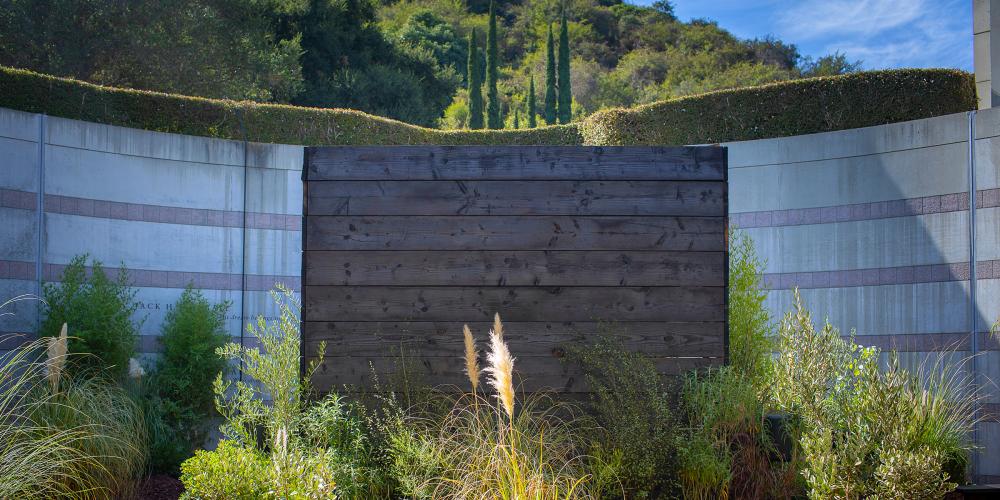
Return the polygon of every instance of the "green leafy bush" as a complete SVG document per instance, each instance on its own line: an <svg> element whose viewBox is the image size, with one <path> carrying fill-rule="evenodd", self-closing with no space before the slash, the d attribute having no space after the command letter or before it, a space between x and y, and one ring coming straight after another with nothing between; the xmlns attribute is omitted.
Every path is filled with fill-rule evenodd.
<svg viewBox="0 0 1000 500"><path fill-rule="evenodd" d="M579 365L591 392L589 409L602 429L594 454L608 462L617 464L616 476L628 498L659 498L676 496L677 452L675 444L678 423L675 410L676 396L650 360L642 354L628 351L621 343L612 326L602 325L603 332L596 343L585 346L569 346L567 361Z"/></svg>
<svg viewBox="0 0 1000 500"><path fill-rule="evenodd" d="M228 440L221 440L214 451L199 450L181 466L181 478L185 487L184 498L210 500L252 500L260 498L266 498L270 489L270 463L267 456L253 448L243 446Z"/></svg>
<svg viewBox="0 0 1000 500"><path fill-rule="evenodd" d="M0 66L0 107L113 125L166 132L262 142L315 145L411 144L566 145L683 145L787 136L884 124L967 111L977 106L972 74L960 71L915 69L862 72L841 76L805 79L673 99L631 109L618 109L599 112L579 123L519 130L439 131L350 110L312 108L209 99L102 86Z"/></svg>
<svg viewBox="0 0 1000 500"><path fill-rule="evenodd" d="M878 494L891 498L939 498L959 481L963 481L971 445L968 440L974 420L974 398L969 379L960 366L940 362L923 366L913 374L901 368L894 354L890 354L888 366L880 367L880 351L873 347L863 347L842 338L839 331L828 323L817 331L796 290L793 310L784 317L779 330L780 342L775 376L774 399L779 408L796 415L802 420L799 440L803 462L803 475L811 497L863 498Z"/></svg>
<svg viewBox="0 0 1000 500"><path fill-rule="evenodd" d="M771 354L775 348L773 339L774 329L770 313L764 303L767 295L764 287L763 274L765 263L757 254L752 239L743 231L731 227L729 234L729 278L728 301L729 363L734 370L744 375L754 382L760 393L766 385L771 371Z"/></svg>
<svg viewBox="0 0 1000 500"><path fill-rule="evenodd" d="M44 289L45 317L40 328L40 335L46 337L58 336L63 324L69 324L69 352L86 355L74 357L73 368L83 371L92 370L98 373L106 373L117 379L123 379L129 368L129 360L133 356L139 327L132 319L139 305L135 299L135 291L129 284L129 278L123 267L114 278L108 276L99 261L92 261L90 274L86 268L87 255L81 255L73 258L62 274L59 283L46 283Z"/></svg>
<svg viewBox="0 0 1000 500"><path fill-rule="evenodd" d="M317 402L309 401L311 376L318 365L313 362L300 378L299 302L292 291L279 284L271 294L280 312L279 319L269 322L261 316L247 330L259 340L260 347L246 347L231 342L215 351L220 358L239 362L244 369L243 380L226 380L220 372L213 384L216 406L224 421L220 428L228 445L219 453L240 455L245 462L262 463L266 473L260 475L267 493L261 498L334 498L334 492L350 497L383 496L386 486L382 483L377 452L368 439L362 420L336 395L332 394ZM182 480L194 498L238 498L238 494L257 495L258 486L234 493L227 479L214 477L226 471L215 462L225 462L225 457L200 452L182 465ZM321 358L326 347L321 345L319 354Z"/></svg>
<svg viewBox="0 0 1000 500"><path fill-rule="evenodd" d="M215 352L230 340L225 328L225 317L230 304L226 302L213 305L198 291L189 286L166 315L160 339L163 350L152 375L146 385L147 407L153 422L152 431L151 467L153 471L175 474L179 472L179 465L205 443L215 411L212 383L217 375L226 371L227 365Z"/></svg>

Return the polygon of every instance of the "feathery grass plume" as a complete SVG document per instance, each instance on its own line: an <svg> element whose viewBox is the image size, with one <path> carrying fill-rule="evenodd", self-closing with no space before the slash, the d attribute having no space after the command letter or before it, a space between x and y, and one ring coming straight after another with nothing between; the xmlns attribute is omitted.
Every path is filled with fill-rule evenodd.
<svg viewBox="0 0 1000 500"><path fill-rule="evenodd" d="M503 340L503 328L499 314L500 313L495 313L494 321L493 330L499 338L499 339Z"/></svg>
<svg viewBox="0 0 1000 500"><path fill-rule="evenodd" d="M497 392L497 396L509 418L513 420L514 408L513 365L514 359L502 337L502 326L498 313L495 317L494 329L490 331L490 344L491 348L488 357L488 366L485 370L490 376L490 383Z"/></svg>
<svg viewBox="0 0 1000 500"><path fill-rule="evenodd" d="M478 353L476 349L475 341L467 324L463 326L465 350L465 357L466 371L472 387L472 392L476 393L478 388L480 372L478 360Z"/></svg>
<svg viewBox="0 0 1000 500"><path fill-rule="evenodd" d="M68 350L67 335L68 326L67 323L63 323L59 337L48 338L47 355L45 366L47 373L47 378L50 384L53 393L57 393L59 385L61 373L65 365Z"/></svg>

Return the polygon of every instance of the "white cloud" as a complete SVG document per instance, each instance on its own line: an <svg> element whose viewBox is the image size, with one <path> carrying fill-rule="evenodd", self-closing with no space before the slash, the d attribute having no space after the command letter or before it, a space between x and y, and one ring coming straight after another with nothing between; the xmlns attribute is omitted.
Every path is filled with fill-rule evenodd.
<svg viewBox="0 0 1000 500"><path fill-rule="evenodd" d="M777 16L778 33L784 39L818 49L826 53L842 52L850 59L863 61L866 68L918 67L971 67L971 21L968 17L966 0L807 0L795 4Z"/></svg>
<svg viewBox="0 0 1000 500"><path fill-rule="evenodd" d="M871 36L913 22L926 13L924 0L808 0L800 3L779 15L778 22L780 30L786 37L799 39L822 38L832 36Z"/></svg>

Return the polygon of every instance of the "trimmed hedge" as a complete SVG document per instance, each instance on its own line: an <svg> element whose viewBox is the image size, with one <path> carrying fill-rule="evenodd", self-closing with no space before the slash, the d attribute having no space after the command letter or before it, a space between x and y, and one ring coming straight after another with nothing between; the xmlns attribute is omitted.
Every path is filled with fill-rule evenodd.
<svg viewBox="0 0 1000 500"><path fill-rule="evenodd" d="M596 113L586 120L581 128L584 143L606 145L666 144L703 144L790 136L879 125L968 111L977 108L974 75L963 71L943 69L906 69L865 72L776 83L755 87L721 91L660 102L631 109L614 109Z"/></svg>
<svg viewBox="0 0 1000 500"><path fill-rule="evenodd" d="M908 69L857 73L848 75L783 82L757 87L721 91L655 103L637 108L601 111L576 124L517 130L444 131L425 128L352 110L313 108L210 99L104 86L0 66L0 107L86 121L165 132L260 142L312 145L394 145L411 144L568 145L697 144L787 136L885 124L971 110L976 107L974 79L970 73L953 70Z"/></svg>

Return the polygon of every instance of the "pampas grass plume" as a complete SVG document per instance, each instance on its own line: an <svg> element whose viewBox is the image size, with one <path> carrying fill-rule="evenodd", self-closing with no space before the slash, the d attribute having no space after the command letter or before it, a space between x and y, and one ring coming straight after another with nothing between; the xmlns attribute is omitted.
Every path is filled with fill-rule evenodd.
<svg viewBox="0 0 1000 500"><path fill-rule="evenodd" d="M473 393L477 392L480 374L480 369L478 361L478 353L476 349L475 341L469 328L468 325L463 325L464 340L465 348L465 356L466 372L471 384Z"/></svg>
<svg viewBox="0 0 1000 500"><path fill-rule="evenodd" d="M495 318L494 329L490 331L490 351L488 355L488 366L485 370L490 376L490 383L497 392L497 396L509 418L513 419L514 405L513 370L514 359L511 355L509 350L502 337L502 327L498 313Z"/></svg>
<svg viewBox="0 0 1000 500"><path fill-rule="evenodd" d="M63 323L61 330L60 335L49 339L47 350L47 357L45 366L48 380L54 393L58 392L58 389L62 371L65 365L68 349L67 339L68 329L67 323Z"/></svg>

